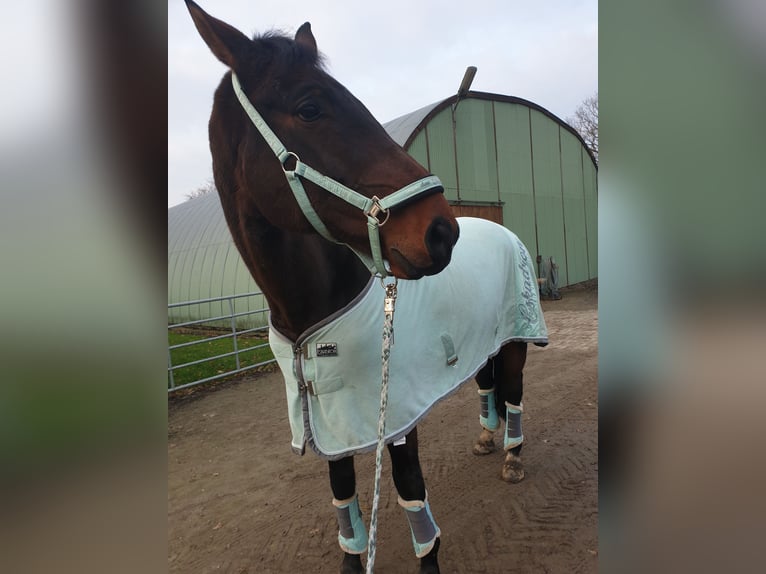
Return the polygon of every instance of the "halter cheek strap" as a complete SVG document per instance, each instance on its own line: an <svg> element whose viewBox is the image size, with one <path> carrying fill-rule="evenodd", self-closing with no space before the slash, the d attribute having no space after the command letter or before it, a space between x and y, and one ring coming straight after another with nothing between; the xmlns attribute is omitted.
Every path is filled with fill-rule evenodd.
<svg viewBox="0 0 766 574"><path fill-rule="evenodd" d="M414 182L381 199L375 196L369 198L324 175L302 162L295 152L289 152L251 103L242 89L236 74L232 72L232 83L237 98L250 119L279 160L294 196L304 215L318 233L331 242L344 244L333 237L314 209L304 189L301 178L308 180L339 198L361 210L367 218L368 232L371 256L349 247L360 259L373 275L387 276L391 275L384 262L380 243L379 228L385 224L388 218L390 209L424 193L443 186L437 176L428 176ZM296 164L292 170L287 168L286 163L292 158Z"/></svg>

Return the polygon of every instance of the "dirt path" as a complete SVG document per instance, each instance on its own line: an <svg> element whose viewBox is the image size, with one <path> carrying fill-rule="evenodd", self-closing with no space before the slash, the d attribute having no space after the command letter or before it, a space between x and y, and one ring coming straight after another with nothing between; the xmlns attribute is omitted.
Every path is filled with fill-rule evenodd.
<svg viewBox="0 0 766 574"><path fill-rule="evenodd" d="M481 458L471 455L471 447L479 431L477 389L472 382L435 408L419 427L421 460L434 515L442 531L440 562L443 573L597 573L597 292L592 289L566 292L561 301L543 303L552 345L544 349L530 347L525 375L524 458L527 478L515 486L500 481L501 452ZM337 573L340 557L326 464L311 453L301 458L291 453L282 379L278 373L264 373L170 404L168 418L168 511L169 571L173 573ZM384 458L376 573L395 574L418 571L405 518L396 501L388 457ZM366 521L372 497L374 453L356 458L357 484Z"/></svg>

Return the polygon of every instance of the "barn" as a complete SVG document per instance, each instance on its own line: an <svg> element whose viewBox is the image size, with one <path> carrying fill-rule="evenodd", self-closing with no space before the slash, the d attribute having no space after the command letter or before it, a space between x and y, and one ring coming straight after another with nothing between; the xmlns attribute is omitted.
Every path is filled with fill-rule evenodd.
<svg viewBox="0 0 766 574"><path fill-rule="evenodd" d="M597 170L595 161L575 130L547 110L529 101L514 97L480 92L466 92L446 99L384 124L391 136L418 161L442 180L447 198L457 215L483 217L504 225L520 237L533 256L552 257L559 267L559 286L577 284L597 277Z"/></svg>
<svg viewBox="0 0 766 574"><path fill-rule="evenodd" d="M461 89L457 94L383 124L389 134L426 168L441 179L448 200L456 214L482 217L498 222L515 232L527 246L533 257L553 258L558 266L558 286L568 286L597 278L597 165L582 139L572 127L541 106L517 97ZM168 303L219 297L258 290L230 237L217 194L209 194L168 209ZM266 302L250 298L236 303L250 311ZM221 302L208 307L191 307L202 313L219 314ZM185 320L189 317L169 317L169 321Z"/></svg>

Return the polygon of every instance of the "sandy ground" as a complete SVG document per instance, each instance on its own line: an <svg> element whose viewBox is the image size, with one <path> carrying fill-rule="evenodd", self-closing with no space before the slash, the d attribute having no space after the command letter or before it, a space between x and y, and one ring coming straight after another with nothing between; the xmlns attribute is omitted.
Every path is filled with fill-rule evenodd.
<svg viewBox="0 0 766 574"><path fill-rule="evenodd" d="M597 573L598 472L597 449L597 291L592 288L564 292L563 300L542 302L552 344L544 349L530 346L525 374L524 461L527 479L516 485L501 482L502 452L479 458L470 453L479 431L477 386L471 381L452 397L439 404L419 427L420 454L432 511L442 531L440 562L442 573ZM310 453L300 458L291 452L282 378L277 371L250 376L168 403L168 566L171 573L337 573L341 555L337 542L337 527L325 462ZM385 456L376 565L377 574L418 572L407 525L390 476L390 461ZM374 453L356 458L358 489L365 519L369 520L374 468Z"/></svg>

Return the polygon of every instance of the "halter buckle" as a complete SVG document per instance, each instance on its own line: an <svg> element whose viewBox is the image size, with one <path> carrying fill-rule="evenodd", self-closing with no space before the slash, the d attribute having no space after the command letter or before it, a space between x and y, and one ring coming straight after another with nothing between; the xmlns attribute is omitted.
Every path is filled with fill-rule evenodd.
<svg viewBox="0 0 766 574"><path fill-rule="evenodd" d="M373 203L369 210L365 212L366 215L376 221L379 227L382 227L388 221L390 214L390 210L383 209L380 204L380 200L377 196L373 196L371 199ZM385 213L385 219L381 222L378 217L378 214L382 212Z"/></svg>

